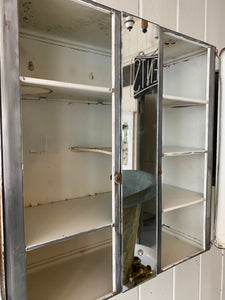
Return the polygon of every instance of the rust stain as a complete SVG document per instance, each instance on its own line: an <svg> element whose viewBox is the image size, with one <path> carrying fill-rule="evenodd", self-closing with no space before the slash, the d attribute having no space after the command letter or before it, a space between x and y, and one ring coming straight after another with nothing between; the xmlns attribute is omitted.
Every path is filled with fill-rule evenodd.
<svg viewBox="0 0 225 300"><path fill-rule="evenodd" d="M12 22L9 20L5 20L5 24L8 30L12 27L11 26Z"/></svg>

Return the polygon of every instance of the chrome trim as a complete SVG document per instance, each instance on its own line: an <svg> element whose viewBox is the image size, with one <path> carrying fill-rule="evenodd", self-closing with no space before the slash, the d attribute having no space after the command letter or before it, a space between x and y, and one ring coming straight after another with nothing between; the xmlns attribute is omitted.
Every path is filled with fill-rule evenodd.
<svg viewBox="0 0 225 300"><path fill-rule="evenodd" d="M1 115L2 137L2 153L3 175L3 194L4 216L5 254L6 282L6 298L14 300L20 299L27 300L26 289L26 273L25 254L24 231L24 217L22 171L22 141L21 118L20 92L19 71L18 23L18 13L17 0L1 0L1 44L0 56L1 62Z"/></svg>
<svg viewBox="0 0 225 300"><path fill-rule="evenodd" d="M207 83L208 89L207 93L208 97L208 125L207 123L208 131L208 154L207 169L206 192L206 208L205 229L205 250L210 250L211 234L211 208L212 186L212 179L213 157L213 138L214 104L214 98L215 76L215 54L216 50L215 47L208 47L208 64L209 62L208 71L208 85Z"/></svg>
<svg viewBox="0 0 225 300"><path fill-rule="evenodd" d="M112 174L118 173L121 174L121 133L120 135L121 127L121 95L122 91L121 86L122 81L121 66L121 13L117 12L113 12L112 19L112 39L113 43L112 68L112 75L113 85L114 92L112 96L112 122L113 126L112 143L113 147L112 164ZM112 209L114 226L113 231L113 292L118 293L122 291L122 273L121 269L122 263L122 235L121 231L122 217L121 184L116 184L112 181L113 187L113 207Z"/></svg>
<svg viewBox="0 0 225 300"><path fill-rule="evenodd" d="M157 273L162 272L161 264L162 240L161 242L162 228L162 181L161 174L159 174L158 170L162 170L162 155L163 151L162 146L162 112L163 90L163 59L164 31L160 26L159 45L159 53L158 80L159 84L157 102L158 100L157 111L157 150L158 156L156 162L156 179L157 177L156 184L156 221L157 219L156 226L156 239L157 243L156 247L157 251Z"/></svg>

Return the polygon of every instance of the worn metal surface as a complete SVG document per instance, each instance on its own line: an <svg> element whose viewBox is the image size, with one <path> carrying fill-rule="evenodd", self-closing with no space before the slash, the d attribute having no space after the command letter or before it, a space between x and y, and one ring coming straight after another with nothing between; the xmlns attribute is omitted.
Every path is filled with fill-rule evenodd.
<svg viewBox="0 0 225 300"><path fill-rule="evenodd" d="M215 55L216 49L212 46L208 48L208 63L207 86L207 90L208 110L208 124L205 125L208 127L207 145L208 147L207 163L206 194L206 205L205 228L205 250L209 250L211 246L210 244L211 238L211 209L212 187L212 180L213 158L213 134L214 112L214 100L215 72Z"/></svg>
<svg viewBox="0 0 225 300"><path fill-rule="evenodd" d="M25 258L24 231L24 217L22 181L22 159L21 124L20 101L19 70L18 31L17 0L1 0L1 21L0 25L1 35L0 34L1 42L0 41L1 49L0 53L1 65L1 105L2 141L3 186L4 220L5 256L6 278L6 296L7 300L26 299L26 281Z"/></svg>
<svg viewBox="0 0 225 300"><path fill-rule="evenodd" d="M225 241L224 218L224 213L225 209L224 202L224 187L223 183L224 179L224 124L224 82L225 82L224 77L225 72L224 71L225 52L225 48L223 48L220 53L220 58L219 56L220 61L219 80L219 88L218 111L218 118L217 141L217 154L216 177L216 192L215 203L216 201L215 210L215 228L214 237L215 241L214 242L217 247L221 249L225 249Z"/></svg>
<svg viewBox="0 0 225 300"><path fill-rule="evenodd" d="M112 64L112 76L114 93L112 95L112 125L113 123L112 132L112 165L112 174L118 173L121 174L121 133L120 135L121 127L121 81L122 83L121 69L121 13L114 11L112 15L112 42L113 47ZM122 240L121 227L122 220L121 219L122 215L121 192L121 184L116 184L112 183L113 203L112 208L113 220L114 224L113 233L113 292L117 293L121 292L122 288L122 275L121 271L122 259L122 253L121 244Z"/></svg>
<svg viewBox="0 0 225 300"><path fill-rule="evenodd" d="M156 190L156 214L157 218L156 227L156 234L157 264L157 272L160 273L162 269L161 267L162 245L162 227L161 229L162 221L162 165L162 152L163 154L162 145L162 112L163 90L163 55L164 47L163 49L164 41L164 33L163 28L160 28L159 35L159 60L158 69L159 67L158 75L159 89L158 87L157 110L157 151L158 155L156 165L156 174L157 178L156 183L157 183Z"/></svg>

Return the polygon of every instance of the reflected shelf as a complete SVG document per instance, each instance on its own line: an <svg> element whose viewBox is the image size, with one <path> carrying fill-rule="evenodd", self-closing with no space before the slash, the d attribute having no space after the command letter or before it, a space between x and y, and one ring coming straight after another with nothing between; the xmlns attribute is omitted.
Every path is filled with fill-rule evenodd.
<svg viewBox="0 0 225 300"><path fill-rule="evenodd" d="M104 154L109 155L111 156L112 154L112 148L110 147L85 147L79 146L75 146L73 147L69 147L69 149L73 152L88 152Z"/></svg>
<svg viewBox="0 0 225 300"><path fill-rule="evenodd" d="M195 244L192 242L179 236L174 234L168 230L164 228L162 228L162 243L161 266L162 270L165 270L174 265L182 261L187 258L189 258L204 251L203 249L204 248L199 245Z"/></svg>
<svg viewBox="0 0 225 300"><path fill-rule="evenodd" d="M32 250L49 244L70 238L75 236L94 231L110 227L113 225L112 220L112 196L111 192L91 196L78 198L77 198L31 207L25 207L25 239L26 251Z"/></svg>
<svg viewBox="0 0 225 300"><path fill-rule="evenodd" d="M207 153L207 150L203 149L194 148L188 147L168 146L163 146L162 152L163 150L162 156L164 157L173 156L177 156L190 155L203 154Z"/></svg>
<svg viewBox="0 0 225 300"><path fill-rule="evenodd" d="M59 100L74 100L104 102L111 102L112 89L104 87L93 86L82 84L71 83L51 80L41 79L28 77L24 77L20 76L21 88L21 92L22 100L36 99Z"/></svg>
<svg viewBox="0 0 225 300"><path fill-rule="evenodd" d="M205 199L203 193L200 193L189 190L182 188L166 184L162 184L162 212L165 213L173 210L192 205L205 201Z"/></svg>
<svg viewBox="0 0 225 300"><path fill-rule="evenodd" d="M177 96L169 95L163 95L163 106L168 107L186 107L200 105L204 105L208 104L208 101L200 99L190 98L181 97Z"/></svg>

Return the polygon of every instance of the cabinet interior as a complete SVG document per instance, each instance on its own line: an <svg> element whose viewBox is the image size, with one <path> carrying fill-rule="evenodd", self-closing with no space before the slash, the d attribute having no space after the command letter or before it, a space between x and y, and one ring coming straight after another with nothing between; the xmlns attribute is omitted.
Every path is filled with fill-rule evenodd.
<svg viewBox="0 0 225 300"><path fill-rule="evenodd" d="M80 299L95 299L112 293L112 185L110 178L112 171L112 55L111 12L73 1L36 1L29 2L22 0L19 2L20 66L23 148L23 174L25 221L25 235L27 270L28 299L74 299L75 295Z"/></svg>

